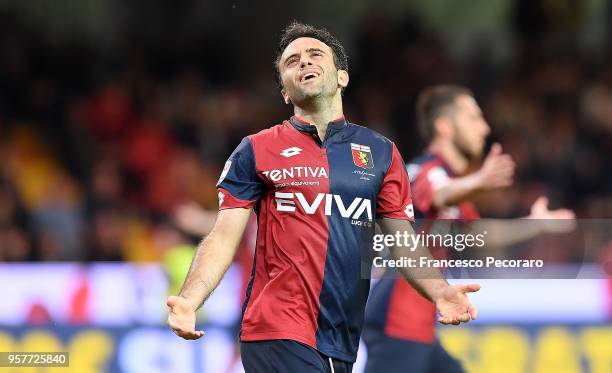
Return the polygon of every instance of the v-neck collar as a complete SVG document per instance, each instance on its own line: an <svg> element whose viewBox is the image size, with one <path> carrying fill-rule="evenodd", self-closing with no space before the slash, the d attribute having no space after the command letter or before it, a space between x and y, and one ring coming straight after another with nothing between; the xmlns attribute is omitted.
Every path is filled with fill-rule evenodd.
<svg viewBox="0 0 612 373"><path fill-rule="evenodd" d="M292 116L289 120L289 122L294 128L300 132L307 133L312 135L316 135L316 139L318 139L318 134L317 127L314 125L309 123L301 118L297 116ZM324 139L319 139L322 143L324 142L336 133L347 127L349 125L348 122L344 116L342 116L337 119L330 122L328 124L326 132Z"/></svg>

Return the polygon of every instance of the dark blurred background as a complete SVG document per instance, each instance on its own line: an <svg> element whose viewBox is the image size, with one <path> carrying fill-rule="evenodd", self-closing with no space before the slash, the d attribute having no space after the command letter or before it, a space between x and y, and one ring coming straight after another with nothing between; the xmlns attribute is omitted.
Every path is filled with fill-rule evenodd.
<svg viewBox="0 0 612 373"><path fill-rule="evenodd" d="M291 108L283 104L274 80L272 63L281 29L294 18L328 28L344 42L349 54L351 81L345 96L345 112L350 121L378 130L396 142L406 160L418 155L423 146L414 122L414 101L420 89L435 83L463 84L474 91L493 130L492 141L499 141L519 164L516 187L498 192L482 203L483 216L505 217L523 215L538 194L550 195L553 205L574 208L579 217L609 217L612 213L612 153L612 51L609 1L574 0L377 2L355 1L347 3L320 1L291 4L284 2L219 2L185 1L165 2L84 0L80 1L0 1L0 242L0 258L10 260L158 260L163 250L163 237L174 235L169 216L179 204L193 199L209 210L217 207L214 185L226 158L242 137L280 122L291 114Z"/></svg>

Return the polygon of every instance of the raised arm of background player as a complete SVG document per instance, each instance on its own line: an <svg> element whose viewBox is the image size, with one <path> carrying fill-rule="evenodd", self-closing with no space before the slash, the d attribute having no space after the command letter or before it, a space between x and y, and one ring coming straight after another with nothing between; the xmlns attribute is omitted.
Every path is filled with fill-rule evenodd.
<svg viewBox="0 0 612 373"><path fill-rule="evenodd" d="M496 143L492 147L489 153L484 160L483 164L479 170L468 175L459 177L450 178L440 187L434 190L432 201L433 206L437 211L451 206L455 206L462 202L472 199L481 192L488 190L506 187L512 185L515 165L510 155L502 153L502 146Z"/></svg>
<svg viewBox="0 0 612 373"><path fill-rule="evenodd" d="M196 318L196 311L209 296L219 283L231 264L240 242L251 213L252 208L232 208L219 211L216 221L211 231L198 246L184 284L178 296L170 296L167 300L167 305L169 309L168 323L174 333L185 339L197 339L203 336L204 332L195 330Z"/></svg>
<svg viewBox="0 0 612 373"><path fill-rule="evenodd" d="M567 209L549 210L547 198L542 196L533 203L529 216L523 217L531 220L514 219L510 220L486 220L476 221L470 224L471 229L478 232L487 231L487 244L491 246L504 246L530 239L542 233L548 232L553 233L562 233L572 230L575 225L573 212ZM433 191L432 205L438 210L455 205L473 198L482 192L512 185L515 165L511 158L508 154L503 154L501 145L496 143L492 147L479 170L468 175L449 179L439 188Z"/></svg>
<svg viewBox="0 0 612 373"><path fill-rule="evenodd" d="M480 290L480 284L463 284L449 285L438 268L414 266L397 267L403 277L422 295L435 304L439 315L438 322L445 324L452 324L456 325L477 318L477 310L471 303L466 294ZM405 231L410 235L415 234L411 223L407 220L383 218L376 221L383 234L396 236L396 234L403 235ZM422 256L432 259L427 247L420 246L413 250L406 246L390 246L389 251L394 259L404 258L413 259L418 263Z"/></svg>

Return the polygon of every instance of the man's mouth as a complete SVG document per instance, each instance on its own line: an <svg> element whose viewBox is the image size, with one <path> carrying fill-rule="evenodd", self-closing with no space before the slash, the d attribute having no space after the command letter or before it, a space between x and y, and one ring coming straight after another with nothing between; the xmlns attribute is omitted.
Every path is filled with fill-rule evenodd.
<svg viewBox="0 0 612 373"><path fill-rule="evenodd" d="M300 82L302 83L315 78L319 76L320 74L319 72L313 71L308 71L304 73L303 73L301 77Z"/></svg>

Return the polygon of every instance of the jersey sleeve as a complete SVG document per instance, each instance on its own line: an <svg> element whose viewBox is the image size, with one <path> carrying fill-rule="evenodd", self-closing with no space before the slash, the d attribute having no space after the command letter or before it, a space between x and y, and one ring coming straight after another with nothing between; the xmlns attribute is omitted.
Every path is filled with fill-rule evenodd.
<svg viewBox="0 0 612 373"><path fill-rule="evenodd" d="M264 184L257 174L253 146L248 137L246 136L230 156L225 165L217 185L219 201L219 209L238 208L250 208L254 207L263 192Z"/></svg>
<svg viewBox="0 0 612 373"><path fill-rule="evenodd" d="M441 188L448 184L450 177L442 166L438 164L434 164L430 165L426 165L414 176L412 182L414 201L416 210L425 214L434 212L435 208L433 204L434 194Z"/></svg>
<svg viewBox="0 0 612 373"><path fill-rule="evenodd" d="M378 196L376 212L379 217L409 220L414 222L414 215L409 178L404 167L404 163L398 150L394 144L392 144L392 157L390 165L383 180Z"/></svg>

